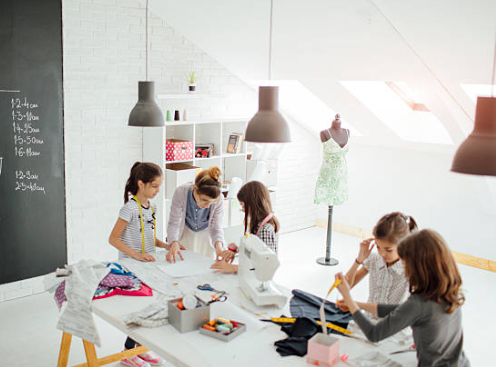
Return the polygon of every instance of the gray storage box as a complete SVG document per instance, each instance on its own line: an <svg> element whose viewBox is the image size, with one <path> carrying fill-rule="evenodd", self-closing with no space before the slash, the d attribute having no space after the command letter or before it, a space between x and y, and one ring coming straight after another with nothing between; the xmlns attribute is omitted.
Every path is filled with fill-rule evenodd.
<svg viewBox="0 0 496 367"><path fill-rule="evenodd" d="M202 328L201 326L200 331L201 334L209 336L227 342L233 339L241 334L246 331L246 325L242 323L236 322L238 324L238 328L234 331L233 331L226 335L221 333L222 332L216 332Z"/></svg>
<svg viewBox="0 0 496 367"><path fill-rule="evenodd" d="M192 331L197 329L210 320L210 305L206 305L205 303L200 307L194 309L188 310L181 310L177 307L177 303L182 299L180 298L172 300L168 301L168 309L169 323L182 333Z"/></svg>

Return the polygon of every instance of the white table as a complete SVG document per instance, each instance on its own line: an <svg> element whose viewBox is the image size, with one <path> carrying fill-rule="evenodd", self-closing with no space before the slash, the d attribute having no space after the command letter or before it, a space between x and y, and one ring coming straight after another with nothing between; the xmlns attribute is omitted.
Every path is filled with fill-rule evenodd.
<svg viewBox="0 0 496 367"><path fill-rule="evenodd" d="M259 321L259 318L277 317L282 314L289 315L289 301L284 309L270 308L257 308L242 293L237 285L237 275L225 275L213 284L214 288L229 291L229 300L224 303L218 302L211 304L211 318L222 317L246 323L247 331L227 343L201 334L197 331L180 333L171 324L155 328L137 327L128 327L123 320L127 314L141 310L156 300L156 294L152 297L137 297L117 296L94 301L92 308L94 313L120 330L147 348L162 356L177 367L222 367L307 366L306 359L294 356L282 357L276 352L274 342L287 337L276 324ZM402 349L396 345L389 346L384 344L379 347L362 341L336 335L340 340L340 355L346 354L352 357L362 355L370 351L380 351L387 356L390 351ZM77 366L96 367L119 360L124 355L120 353L97 360L94 345L83 340L88 363ZM412 367L417 365L415 353L411 352L388 356L406 367ZM58 367L67 367L67 357L70 346L70 335L64 333ZM146 349L145 348L129 351L128 355L135 355ZM340 361L334 366L348 366L345 362Z"/></svg>

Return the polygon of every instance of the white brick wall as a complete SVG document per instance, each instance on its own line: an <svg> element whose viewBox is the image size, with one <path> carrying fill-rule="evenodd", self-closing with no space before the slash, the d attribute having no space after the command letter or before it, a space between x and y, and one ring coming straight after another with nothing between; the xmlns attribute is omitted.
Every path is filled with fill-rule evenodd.
<svg viewBox="0 0 496 367"><path fill-rule="evenodd" d="M145 11L139 0L63 0L64 100L68 262L72 263L84 258L103 260L116 259L117 253L108 243L108 237L123 201L123 188L132 164L141 159L142 149L141 129L127 127L128 116L137 99L137 80L145 80ZM187 91L186 72L195 69L200 75L196 88L203 93L223 93L225 98L161 102L162 111L188 108L188 118L225 115L250 116L256 111L257 94L220 65L160 19L150 13L149 24L149 79L155 81L156 93L178 93ZM308 150L313 137L293 123L293 135L296 142L284 148L279 170L280 182L277 203L278 215L286 232L310 226L316 221L312 200L315 169L303 170L308 159L312 159L316 154L313 149ZM0 286L0 302L44 291L43 276ZM305 177L314 177L310 181Z"/></svg>
<svg viewBox="0 0 496 367"><path fill-rule="evenodd" d="M279 157L276 214L281 223L281 232L290 232L310 227L315 225L317 214L316 207L313 203L315 184L320 167L321 159L321 144L318 136L314 136L295 122L290 120L291 133L293 142L289 144L285 144Z"/></svg>

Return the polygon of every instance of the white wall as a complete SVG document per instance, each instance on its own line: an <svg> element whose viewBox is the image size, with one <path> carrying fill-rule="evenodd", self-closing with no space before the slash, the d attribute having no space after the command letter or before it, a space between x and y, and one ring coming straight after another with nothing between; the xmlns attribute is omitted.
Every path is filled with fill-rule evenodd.
<svg viewBox="0 0 496 367"><path fill-rule="evenodd" d="M450 247L456 251L488 259L496 259L496 207L493 194L496 183L494 179L450 173L452 154L438 154L351 144L348 156L349 178L349 201L344 205L335 207L333 218L336 222L371 230L379 218L384 214L398 210L414 217L421 228L431 228L437 230L447 241ZM326 208L319 208L318 217L327 220Z"/></svg>
<svg viewBox="0 0 496 367"><path fill-rule="evenodd" d="M138 0L63 0L64 100L67 233L68 262L72 263L84 258L109 260L117 258L117 252L108 243L108 237L123 203L123 190L131 165L142 158L142 141L141 128L127 127L128 116L137 99L137 81L145 79L145 9ZM252 116L256 110L258 98L256 93L214 60L153 14L149 16L149 79L155 81L157 93L171 92L178 93L186 92L187 84L185 74L192 69L199 71L200 79L197 84L198 93L220 93L227 97L198 100L160 102L164 114L167 109L187 109L189 118L219 116ZM299 191L306 191L308 185L302 174L293 182L288 170L298 170L307 155L312 156L312 150L307 150L298 135L308 134L292 122L293 135L298 142L285 147L279 174L283 181L278 192L280 209L277 213L285 231L313 225L315 218L314 208L308 198L291 199ZM44 291L43 276L0 286L0 302ZM298 204L304 217L298 217L292 209L292 204Z"/></svg>

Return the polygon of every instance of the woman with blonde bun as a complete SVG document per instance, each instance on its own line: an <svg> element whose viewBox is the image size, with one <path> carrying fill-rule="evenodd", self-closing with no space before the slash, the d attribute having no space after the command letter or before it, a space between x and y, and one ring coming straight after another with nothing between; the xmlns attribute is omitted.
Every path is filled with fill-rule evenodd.
<svg viewBox="0 0 496 367"><path fill-rule="evenodd" d="M222 227L222 221L224 209L223 202L224 198L221 192L222 183L221 178L221 170L217 167L210 167L209 169L201 171L196 177L194 184L189 183L176 188L172 199L171 208L167 229L167 238L170 248L166 256L168 262L174 262L182 258L181 249L185 249L213 258L219 258L224 250L224 235Z"/></svg>

